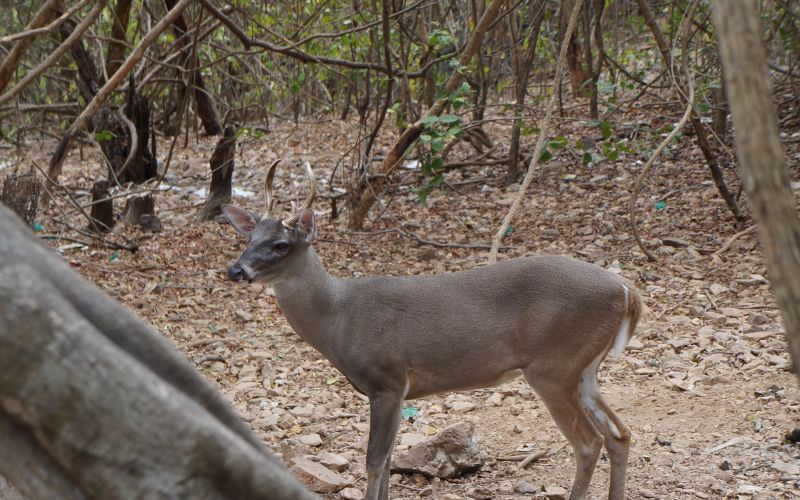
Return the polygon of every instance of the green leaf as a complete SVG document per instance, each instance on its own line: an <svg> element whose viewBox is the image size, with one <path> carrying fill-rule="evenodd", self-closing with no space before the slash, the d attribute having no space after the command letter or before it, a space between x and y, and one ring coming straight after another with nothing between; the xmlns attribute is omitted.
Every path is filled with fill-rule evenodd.
<svg viewBox="0 0 800 500"><path fill-rule="evenodd" d="M619 153L617 149L610 149L607 153L607 159L611 162L616 162L619 156Z"/></svg>
<svg viewBox="0 0 800 500"><path fill-rule="evenodd" d="M428 115L430 116L426 116L421 119L421 123L424 125L429 125L437 123L440 119L440 117L435 115Z"/></svg>
<svg viewBox="0 0 800 500"><path fill-rule="evenodd" d="M431 170L436 170L440 169L444 167L444 159L440 157L437 157L431 161L430 166Z"/></svg>
<svg viewBox="0 0 800 500"><path fill-rule="evenodd" d="M599 121L598 127L601 132L604 141L610 138L612 134L610 122L604 120L600 122Z"/></svg>
<svg viewBox="0 0 800 500"><path fill-rule="evenodd" d="M114 133L108 130L105 130L105 129L95 133L95 140L99 142L108 141L112 140L115 136L116 137Z"/></svg>
<svg viewBox="0 0 800 500"><path fill-rule="evenodd" d="M540 156L539 161L544 163L552 159L552 155L545 147L542 152Z"/></svg>
<svg viewBox="0 0 800 500"><path fill-rule="evenodd" d="M582 160L582 164L584 165L588 165L591 161L592 163L593 158L591 153L587 151L583 155Z"/></svg>
<svg viewBox="0 0 800 500"><path fill-rule="evenodd" d="M420 141L422 141L424 143L430 143L432 140L432 136L429 134L421 134L420 137Z"/></svg>
<svg viewBox="0 0 800 500"><path fill-rule="evenodd" d="M439 119L442 123L447 124L457 123L461 120L458 116L450 114L445 114L447 115L443 115L439 116Z"/></svg>
<svg viewBox="0 0 800 500"><path fill-rule="evenodd" d="M666 208L666 204L664 201L660 200L655 202L654 206L656 210L662 210Z"/></svg>

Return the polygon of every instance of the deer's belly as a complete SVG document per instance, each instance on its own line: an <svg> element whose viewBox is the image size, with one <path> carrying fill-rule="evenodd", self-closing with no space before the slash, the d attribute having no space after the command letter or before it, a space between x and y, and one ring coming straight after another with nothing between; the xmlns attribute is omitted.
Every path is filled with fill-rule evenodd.
<svg viewBox="0 0 800 500"><path fill-rule="evenodd" d="M514 369L496 373L475 373L471 376L467 376L463 373L454 373L445 375L439 374L428 374L413 370L409 370L407 377L408 391L405 399L412 399L440 393L462 390L468 390L496 386L518 378L523 372L519 369Z"/></svg>

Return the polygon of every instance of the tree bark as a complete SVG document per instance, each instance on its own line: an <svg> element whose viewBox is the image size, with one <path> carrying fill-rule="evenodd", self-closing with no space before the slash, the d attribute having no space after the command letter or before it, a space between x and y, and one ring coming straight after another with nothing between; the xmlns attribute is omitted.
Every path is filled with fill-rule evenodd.
<svg viewBox="0 0 800 500"><path fill-rule="evenodd" d="M800 222L795 206L795 199L790 186L790 174L779 137L778 123L767 65L767 56L762 41L762 32L756 3L749 0L719 0L713 3L712 13L717 35L734 127L736 148L744 187L748 194L755 219L758 223L760 239L765 253L770 282L780 307L796 373L800 374Z"/></svg>
<svg viewBox="0 0 800 500"><path fill-rule="evenodd" d="M0 205L0 327L0 447L0 472L27 498L89 499L178 498L313 499L285 470L205 379L160 335L71 270L60 258L40 243L10 211Z"/></svg>
<svg viewBox="0 0 800 500"><path fill-rule="evenodd" d="M34 173L29 174L19 175L14 174L6 176L3 185L3 189L0 195L0 201L22 218L27 225L33 225L36 217L41 188L41 184Z"/></svg>
<svg viewBox="0 0 800 500"><path fill-rule="evenodd" d="M575 4L575 0L562 0L559 21L559 38L562 44L568 44L567 59L573 96L578 96L581 92L581 87L587 76L582 66L581 59L582 48L574 33L568 40L564 40L564 35L568 24L569 18Z"/></svg>
<svg viewBox="0 0 800 500"><path fill-rule="evenodd" d="M109 196L109 182L105 180L101 180L94 183L91 191L92 197L92 203L90 215L92 220L87 229L98 232L106 232L114 226L115 222L113 208L113 201Z"/></svg>

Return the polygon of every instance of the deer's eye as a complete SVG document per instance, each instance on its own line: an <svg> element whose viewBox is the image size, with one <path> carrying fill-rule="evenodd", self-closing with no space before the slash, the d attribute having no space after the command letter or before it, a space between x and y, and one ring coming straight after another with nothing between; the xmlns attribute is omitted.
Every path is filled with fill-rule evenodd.
<svg viewBox="0 0 800 500"><path fill-rule="evenodd" d="M280 242L276 244L275 244L273 248L277 251L280 252L284 252L289 249L288 248L288 244L284 242Z"/></svg>

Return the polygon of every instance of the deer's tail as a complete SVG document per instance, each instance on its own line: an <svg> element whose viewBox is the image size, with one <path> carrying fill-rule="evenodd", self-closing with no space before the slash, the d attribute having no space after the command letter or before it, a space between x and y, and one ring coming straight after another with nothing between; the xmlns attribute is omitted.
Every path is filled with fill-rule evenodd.
<svg viewBox="0 0 800 500"><path fill-rule="evenodd" d="M639 294L635 288L627 283L622 283L626 305L626 311L616 336L613 343L613 352L614 356L619 356L628 344L629 340L633 337L635 329L644 311L644 307Z"/></svg>

